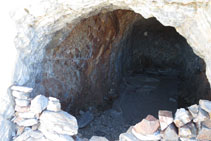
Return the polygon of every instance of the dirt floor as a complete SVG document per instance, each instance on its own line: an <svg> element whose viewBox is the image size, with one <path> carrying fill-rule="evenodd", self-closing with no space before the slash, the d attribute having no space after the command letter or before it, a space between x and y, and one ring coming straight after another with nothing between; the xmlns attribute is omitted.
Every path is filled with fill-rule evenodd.
<svg viewBox="0 0 211 141"><path fill-rule="evenodd" d="M91 111L95 118L85 127L79 130L83 137L90 138L94 135L100 136L104 136L111 141L118 140L119 134L127 131L128 128L133 125L140 121L144 118L149 114L153 114L156 118L158 114L158 110L170 110L174 112L176 111L177 107L178 83L179 81L176 75L158 75L158 72L154 73L155 72L150 72L142 74L134 74L124 78L120 87L120 97L112 103L112 108L104 111L100 111L92 108Z"/></svg>

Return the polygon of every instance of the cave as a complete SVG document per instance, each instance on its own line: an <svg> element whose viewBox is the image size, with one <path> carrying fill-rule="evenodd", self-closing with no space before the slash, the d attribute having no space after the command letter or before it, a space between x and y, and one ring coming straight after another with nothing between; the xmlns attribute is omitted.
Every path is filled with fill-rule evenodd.
<svg viewBox="0 0 211 141"><path fill-rule="evenodd" d="M175 112L177 108L188 106L196 102L200 99L210 99L210 86L206 74L206 65L203 59L196 55L185 39L172 27L163 25L155 18L144 19L141 15L129 10L116 10L112 11L105 11L76 22L78 24L68 24L63 28L54 33L51 39L45 47L43 57L39 63L34 63L30 61L33 67L32 71L36 71L34 78L27 81L24 85L34 87L33 97L39 93L58 98L62 103L62 109L79 117L81 111L92 111L96 119L88 127L78 130L85 136L89 137L94 134L105 136L111 140L117 139L119 134L127 130L129 126L136 123L148 114L156 115L159 109L171 110ZM114 120L116 115L119 119L119 113L122 120L113 124L112 120L108 123L100 124L103 115L107 121L111 116ZM105 131L99 131L98 128L105 128ZM34 58L39 56L35 53Z"/></svg>
<svg viewBox="0 0 211 141"><path fill-rule="evenodd" d="M78 136L83 136L89 138L94 135L104 136L110 140L117 140L120 133L125 133L128 128L138 122L149 114L157 115L158 110L170 110L174 112L176 108L185 107L194 104L198 104L198 99L211 100L210 88L211 78L211 32L210 28L211 22L211 1L175 0L147 1L149 0L136 1L120 0L87 0L39 1L34 0L30 1L19 1L12 5L10 1L6 2L2 11L2 49L0 57L0 61L1 67L0 72L1 78L0 101L1 105L0 112L0 139L7 141L14 139L16 125L14 124L13 119L17 116L16 103L16 99L12 94L12 86L28 87L33 89L28 100L30 101L40 94L49 97L55 97L59 99L62 105L62 111L66 111L76 117L79 123L81 118L88 113L95 117L84 127L80 127Z"/></svg>

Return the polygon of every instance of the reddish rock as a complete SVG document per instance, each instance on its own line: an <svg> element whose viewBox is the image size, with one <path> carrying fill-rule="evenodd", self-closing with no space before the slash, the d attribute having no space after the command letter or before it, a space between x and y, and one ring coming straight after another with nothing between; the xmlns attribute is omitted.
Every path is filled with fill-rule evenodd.
<svg viewBox="0 0 211 141"><path fill-rule="evenodd" d="M159 120L154 117L155 116L149 115L147 117L140 122L135 125L134 128L135 132L145 135L152 134L158 130L160 126L159 121Z"/></svg>

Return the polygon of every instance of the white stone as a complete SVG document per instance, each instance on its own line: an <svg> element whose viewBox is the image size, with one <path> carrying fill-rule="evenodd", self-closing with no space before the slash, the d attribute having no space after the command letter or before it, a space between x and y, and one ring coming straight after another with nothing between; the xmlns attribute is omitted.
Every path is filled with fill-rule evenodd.
<svg viewBox="0 0 211 141"><path fill-rule="evenodd" d="M205 100L199 100L199 103L200 107L211 115L211 101Z"/></svg>
<svg viewBox="0 0 211 141"><path fill-rule="evenodd" d="M41 95L39 95L35 97L31 102L30 110L35 113L38 114L36 113L41 113L45 108L46 110L46 108L48 104L48 100L45 96Z"/></svg>
<svg viewBox="0 0 211 141"><path fill-rule="evenodd" d="M132 133L133 126L132 126L126 131L128 132L120 134L119 139L119 141L139 141L139 139L134 135Z"/></svg>
<svg viewBox="0 0 211 141"><path fill-rule="evenodd" d="M158 115L160 124L161 130L163 130L169 126L167 125L170 125L173 121L173 116L171 111L161 110L160 110Z"/></svg>
<svg viewBox="0 0 211 141"><path fill-rule="evenodd" d="M15 101L16 105L21 106L27 106L31 103L30 102L29 100L21 99L15 99Z"/></svg>
<svg viewBox="0 0 211 141"><path fill-rule="evenodd" d="M68 135L64 134L60 134L54 131L52 130L54 129L48 129L44 126L46 125L41 124L39 128L39 129L44 135L47 139L51 140L55 141L53 140L58 141L74 141L72 137Z"/></svg>
<svg viewBox="0 0 211 141"><path fill-rule="evenodd" d="M163 140L168 141L172 140L173 141L177 141L179 137L178 136L176 128L174 125L175 124L170 124L163 132Z"/></svg>
<svg viewBox="0 0 211 141"><path fill-rule="evenodd" d="M180 138L181 141L199 141L195 138Z"/></svg>
<svg viewBox="0 0 211 141"><path fill-rule="evenodd" d="M28 126L32 126L38 123L38 120L36 119L26 119L22 120L16 123L20 126L25 126L23 127Z"/></svg>
<svg viewBox="0 0 211 141"><path fill-rule="evenodd" d="M43 137L44 135L39 131L34 131L30 132L30 137L32 137L38 139Z"/></svg>
<svg viewBox="0 0 211 141"><path fill-rule="evenodd" d="M75 117L71 115L66 112L62 111L56 112L49 111L45 111L41 114L40 119L40 126L45 127L46 130L52 131L57 133L60 134L74 135L78 133L78 128L77 121Z"/></svg>
<svg viewBox="0 0 211 141"><path fill-rule="evenodd" d="M104 137L96 136L92 136L89 141L107 141L109 140Z"/></svg>
<svg viewBox="0 0 211 141"><path fill-rule="evenodd" d="M13 86L12 85L11 90L16 91L27 93L28 93L32 92L33 88L31 88L23 86Z"/></svg>
<svg viewBox="0 0 211 141"><path fill-rule="evenodd" d="M14 141L23 141L28 140L26 139L30 137L30 132L32 132L32 130L28 130L26 131L16 138Z"/></svg>
<svg viewBox="0 0 211 141"><path fill-rule="evenodd" d="M23 113L24 112L29 112L30 110L29 106L24 106L26 107L15 105L15 111Z"/></svg>
<svg viewBox="0 0 211 141"><path fill-rule="evenodd" d="M120 141L141 141L137 138L132 134L126 133L122 133L121 135L120 133L119 140Z"/></svg>
<svg viewBox="0 0 211 141"><path fill-rule="evenodd" d="M51 97L49 97L48 105L47 106L47 110L51 111L55 111L56 112L61 110L61 104L59 100L55 98Z"/></svg>
<svg viewBox="0 0 211 141"><path fill-rule="evenodd" d="M197 130L194 124L193 123L189 123L179 128L178 133L179 131L179 136L183 138L195 138L197 134Z"/></svg>
<svg viewBox="0 0 211 141"><path fill-rule="evenodd" d="M18 116L22 118L30 118L28 119L32 118L35 118L35 113L30 111L28 112L18 113Z"/></svg>
<svg viewBox="0 0 211 141"><path fill-rule="evenodd" d="M29 99L29 97L30 95L23 92L15 91L13 91L12 94L13 96L19 99Z"/></svg>
<svg viewBox="0 0 211 141"><path fill-rule="evenodd" d="M198 114L199 108L200 107L196 104L189 106L188 109L189 111L193 117L194 118L196 118Z"/></svg>
<svg viewBox="0 0 211 141"><path fill-rule="evenodd" d="M196 118L193 119L194 122L201 122L207 120L205 119L209 119L209 114L205 111L199 107L199 110Z"/></svg>
<svg viewBox="0 0 211 141"><path fill-rule="evenodd" d="M180 127L188 123L192 120L192 117L188 111L183 108L180 108L179 110L178 108L175 114L175 117L174 122L177 127Z"/></svg>
<svg viewBox="0 0 211 141"><path fill-rule="evenodd" d="M160 132L158 131L152 134L147 135L143 135L139 133L138 133L133 129L132 128L132 132L138 139L143 140L149 141L156 140L154 141L158 140L162 139L161 138Z"/></svg>

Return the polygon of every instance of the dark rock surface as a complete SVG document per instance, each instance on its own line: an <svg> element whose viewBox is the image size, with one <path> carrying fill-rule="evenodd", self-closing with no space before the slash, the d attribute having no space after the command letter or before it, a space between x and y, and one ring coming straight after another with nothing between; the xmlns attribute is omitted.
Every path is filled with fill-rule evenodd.
<svg viewBox="0 0 211 141"><path fill-rule="evenodd" d="M205 74L205 65L202 59L195 55L185 39L178 34L174 28L162 26L155 18L145 19L139 15L131 11L125 10L118 10L111 12L106 12L84 19L75 26L69 24L63 29L57 32L45 49L45 54L41 67L41 73L36 78L36 87L33 96L39 93L45 94L47 96L52 96L60 99L62 104L62 108L69 112L74 113L81 109L86 110L87 106L102 105L106 102L113 101L113 99L118 97L118 89L123 77L133 73L142 73L162 75L166 75L170 71L170 75L178 75L182 82L179 86L179 106L185 106L182 104L189 104L197 101L201 98L206 99L211 99L209 84Z"/></svg>

